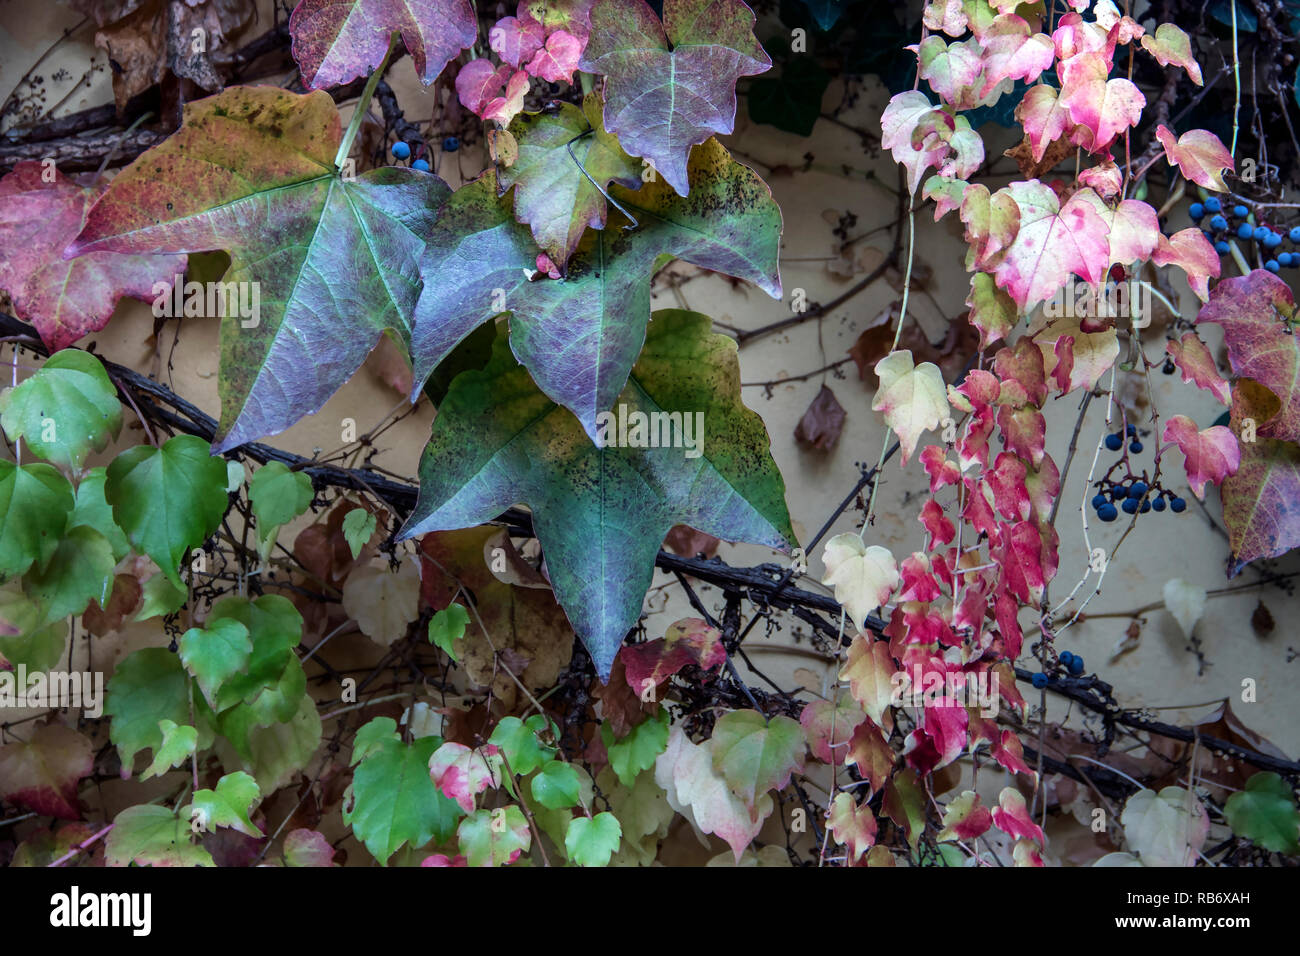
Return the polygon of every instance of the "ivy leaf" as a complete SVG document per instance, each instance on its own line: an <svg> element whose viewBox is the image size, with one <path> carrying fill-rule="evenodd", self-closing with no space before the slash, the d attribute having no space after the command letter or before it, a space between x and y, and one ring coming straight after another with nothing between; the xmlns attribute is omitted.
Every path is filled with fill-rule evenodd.
<svg viewBox="0 0 1300 956"><path fill-rule="evenodd" d="M1172 23L1159 23L1153 33L1149 32L1141 38L1141 46L1156 59L1161 66L1176 65L1182 67L1197 86L1203 86L1202 73L1193 53L1189 36L1179 27Z"/></svg>
<svg viewBox="0 0 1300 956"><path fill-rule="evenodd" d="M181 764L195 753L197 748L198 732L194 726L180 725L169 719L164 718L158 722L162 737L162 744L155 753L151 764L140 776L141 781L162 775Z"/></svg>
<svg viewBox="0 0 1300 956"><path fill-rule="evenodd" d="M247 756L239 754L223 739L218 738L219 756L224 766L240 766L253 776L262 792L271 793L289 784L317 753L321 743L321 722L314 699L300 689L295 698L285 698L297 708L288 720L247 728L245 741ZM301 666L295 660L293 665L301 674Z"/></svg>
<svg viewBox="0 0 1300 956"><path fill-rule="evenodd" d="M417 259L448 188L435 176L406 168L383 167L344 181L334 169L334 153L341 139L339 113L325 92L300 95L268 86L238 87L185 105L181 128L118 175L91 212L74 251L199 251L225 248L232 257L223 285L241 292L225 298L219 383L222 411L215 444L218 452L285 429L304 415L314 413L357 369L385 331L404 347L409 337L408 320L420 290ZM255 315L244 317L238 308L244 291L257 294Z"/></svg>
<svg viewBox="0 0 1300 956"><path fill-rule="evenodd" d="M864 710L851 695L837 693L834 700L817 700L809 702L800 713L800 723L810 750L815 758L829 764L835 765L844 764L844 751L856 728L866 717Z"/></svg>
<svg viewBox="0 0 1300 956"><path fill-rule="evenodd" d="M478 525L519 501L530 505L557 599L595 660L601 679L607 679L620 645L640 613L660 543L675 524L785 550L795 541L784 500L784 484L768 453L769 441L760 419L740 403L735 342L710 332L711 320L694 312L656 312L645 346L619 402L640 414L680 412L683 425L703 421L702 434L695 432L695 458L690 448L595 447L588 442L574 419L542 395L499 338L487 369L462 374L454 383L436 419L422 460L420 498L398 537ZM605 503L601 510L585 507L594 493Z"/></svg>
<svg viewBox="0 0 1300 956"><path fill-rule="evenodd" d="M1197 322L1218 324L1223 330L1231 369L1236 376L1254 380L1274 393L1280 402L1280 414L1265 419L1256 417L1257 436L1295 442L1300 440L1300 348L1292 331L1285 322L1295 314L1295 299L1288 285L1268 271L1260 269L1243 276L1227 278L1218 283L1198 315Z"/></svg>
<svg viewBox="0 0 1300 956"><path fill-rule="evenodd" d="M109 541L115 561L120 561L130 550L130 544L125 535L113 519L112 511L105 497L105 488L107 473L105 467L95 467L87 471L80 479L75 491L75 503L67 525L69 530L81 526L92 528L100 533Z"/></svg>
<svg viewBox="0 0 1300 956"><path fill-rule="evenodd" d="M157 756L165 741L161 722L168 721L175 725L188 724L190 720L188 679L178 657L165 648L152 647L137 650L122 660L107 684L104 712L110 719L110 740L116 746L123 771L129 775L135 753L149 749Z"/></svg>
<svg viewBox="0 0 1300 956"><path fill-rule="evenodd" d="M39 568L45 567L57 549L75 500L72 486L64 476L51 466L41 463L19 466L10 461L0 459L0 578L22 574L34 565Z"/></svg>
<svg viewBox="0 0 1300 956"><path fill-rule="evenodd" d="M1059 70L1062 82L1058 105L1066 110L1072 123L1077 124L1071 135L1072 141L1093 153L1097 153L1111 146L1115 139L1140 121L1147 100L1134 83L1124 78L1108 78L1111 64L1102 52L1081 52L1061 61Z"/></svg>
<svg viewBox="0 0 1300 956"><path fill-rule="evenodd" d="M404 844L416 849L436 838L439 843L449 839L460 813L455 803L438 792L429 774L429 760L442 741L436 736L418 738L407 746L391 730L396 727L391 718L377 728L390 732L371 741L354 774L350 792L344 803L343 818L374 857L383 865Z"/></svg>
<svg viewBox="0 0 1300 956"><path fill-rule="evenodd" d="M455 643L463 637L470 619L467 611L462 605L453 603L443 610L436 612L430 620L428 627L428 640L444 651L454 661L460 661L455 649Z"/></svg>
<svg viewBox="0 0 1300 956"><path fill-rule="evenodd" d="M1222 169L1233 170L1234 166L1232 157L1219 138L1209 131L1201 129L1192 130L1175 139L1174 135L1166 126L1158 125L1156 131L1156 136L1164 150L1168 163L1178 167L1187 179L1205 188L1225 192L1229 191L1222 177Z"/></svg>
<svg viewBox="0 0 1300 956"><path fill-rule="evenodd" d="M354 508L345 515L342 522L342 532L355 561L359 557L362 549L373 535L377 526L377 518L375 514L364 508Z"/></svg>
<svg viewBox="0 0 1300 956"><path fill-rule="evenodd" d="M597 413L613 408L642 346L651 307L649 281L660 255L673 255L702 267L752 281L775 299L781 292L777 261L781 227L780 211L760 177L734 160L715 139L693 151L691 166L692 194L684 199L656 179L634 193L612 185L610 193L640 224L631 231L610 227L587 233L563 280L529 282L525 275L536 267L536 245L527 229L515 223L510 209L486 177L456 191L433 228L421 268L425 289L417 305L412 342L415 381L420 384L469 332L502 310L511 311L511 346L544 393L575 413L593 442L598 436Z"/></svg>
<svg viewBox="0 0 1300 956"><path fill-rule="evenodd" d="M27 741L15 741L0 747L0 796L14 805L30 810L40 815L72 820L80 819L81 812L77 795L78 782L93 772L94 752L90 740L71 728L52 723L38 727Z"/></svg>
<svg viewBox="0 0 1300 956"><path fill-rule="evenodd" d="M521 223L529 224L536 243L562 269L576 249L586 228L604 229L608 207L602 191L612 180L632 190L641 186L641 165L622 151L617 139L601 126L601 101L596 94L588 94L581 108L569 103L559 103L557 112L522 113L507 128L518 144L518 156L512 166L498 169L498 189L501 194L514 187L514 214Z"/></svg>
<svg viewBox="0 0 1300 956"><path fill-rule="evenodd" d="M662 23L645 0L618 0L594 4L591 13L591 34L578 66L581 70L606 75L605 126L632 155L645 157L678 193L685 196L693 184L688 184L687 161L691 149L716 133L727 134L733 131L736 105L735 85L739 78L765 72L772 62L752 33L756 16L741 0L664 0Z"/></svg>
<svg viewBox="0 0 1300 956"><path fill-rule="evenodd" d="M1236 473L1241 463L1240 446L1236 437L1226 426L1214 426L1200 431L1192 419L1184 415L1176 415L1167 420L1162 437L1163 442L1176 442L1185 457L1185 467L1190 486L1198 498L1204 499L1205 483L1221 484L1226 477Z"/></svg>
<svg viewBox="0 0 1300 956"><path fill-rule="evenodd" d="M546 727L546 719L541 715L534 715L525 721L513 716L506 717L499 721L488 742L501 748L510 769L515 775L526 775L549 761L556 749L544 744L538 739L538 733Z"/></svg>
<svg viewBox="0 0 1300 956"><path fill-rule="evenodd" d="M1054 191L1038 180L1011 183L1004 191L1011 196L1019 211L1019 229L1005 255L993 270L997 285L1006 289L1022 313L1050 298L1065 285L1072 273L1093 284L1102 280L1109 261L1110 249L1106 225L1089 199L1075 192L1062 207Z"/></svg>
<svg viewBox="0 0 1300 956"><path fill-rule="evenodd" d="M45 569L31 569L23 579L24 593L42 609L42 625L73 615L82 614L93 599L102 607L107 605L112 592L116 562L109 542L98 531L81 525L68 531L60 542Z"/></svg>
<svg viewBox="0 0 1300 956"><path fill-rule="evenodd" d="M1234 834L1248 839L1270 851L1287 854L1300 853L1300 816L1291 787L1283 778L1273 772L1257 772L1249 778L1243 791L1230 795L1224 807L1224 814Z"/></svg>
<svg viewBox="0 0 1300 956"><path fill-rule="evenodd" d="M434 784L443 796L455 802L465 814L472 814L475 809L475 797L490 787L500 787L502 764L499 750L494 744L474 749L451 741L442 743L429 759L428 772Z"/></svg>
<svg viewBox="0 0 1300 956"><path fill-rule="evenodd" d="M369 75L386 58L392 33L397 31L412 59L418 76L426 86L433 82L452 58L477 40L477 21L470 0L301 0L289 20L293 55L298 64L305 86L318 91Z"/></svg>
<svg viewBox="0 0 1300 956"><path fill-rule="evenodd" d="M457 830L458 846L470 866L480 867L509 865L530 848L532 837L527 820L517 806L511 804L493 810L481 809L462 820Z"/></svg>
<svg viewBox="0 0 1300 956"><path fill-rule="evenodd" d="M859 630L863 629L866 617L885 604L900 580L896 563L889 550L878 545L866 546L856 533L843 533L833 537L824 545L823 560L827 572L821 583L835 588L835 598L845 610L851 623Z"/></svg>
<svg viewBox="0 0 1300 956"><path fill-rule="evenodd" d="M286 836L283 849L285 864L290 867L332 867L335 851L323 834L317 831L303 828L299 828L289 832Z"/></svg>
<svg viewBox="0 0 1300 956"><path fill-rule="evenodd" d="M151 557L174 587L184 589L177 570L189 550L202 544L218 528L227 508L226 469L222 459L211 456L207 443L194 436L178 435L168 440L161 448L145 445L135 446L119 454L106 470L105 496L113 511L113 516L135 549Z"/></svg>
<svg viewBox="0 0 1300 956"><path fill-rule="evenodd" d="M246 670L253 647L248 629L239 621L228 618L219 618L208 622L206 627L189 629L182 637L179 643L180 658L186 668L194 677L208 702L215 707L218 700L218 692L227 679Z"/></svg>
<svg viewBox="0 0 1300 956"><path fill-rule="evenodd" d="M87 353L73 349L66 349L50 357L39 371L0 398L0 423L12 442L23 438L35 454L59 467L80 473L89 453L103 450L120 432L122 423L121 406L112 383L99 360Z"/></svg>
<svg viewBox="0 0 1300 956"><path fill-rule="evenodd" d="M215 866L212 857L202 845L192 843L190 824L171 810L157 805L139 805L122 810L114 819L114 826L106 838L105 863L109 867L144 866Z"/></svg>
<svg viewBox="0 0 1300 956"><path fill-rule="evenodd" d="M566 761L552 760L543 765L530 782L530 789L535 800L544 807L551 810L567 809L577 806L580 800L581 782L577 769Z"/></svg>
<svg viewBox="0 0 1300 956"><path fill-rule="evenodd" d="M601 723L601 734L609 757L610 767L624 786L631 787L635 779L641 771L651 767L667 745L669 720L667 708L661 708L656 715L643 721L636 726L623 738L616 741L608 722Z"/></svg>
<svg viewBox="0 0 1300 956"><path fill-rule="evenodd" d="M42 609L23 595L18 580L0 588L0 669L15 670L19 664L25 665L28 673L45 672L58 665L67 646L68 628L67 620L59 620L45 627L40 626Z"/></svg>
<svg viewBox="0 0 1300 956"><path fill-rule="evenodd" d="M183 606L188 598L188 592L184 587L178 588L163 574L156 574L144 583L141 607L133 621L139 622L176 612Z"/></svg>
<svg viewBox="0 0 1300 956"><path fill-rule="evenodd" d="M261 793L255 780L247 772L239 771L222 776L214 790L205 789L196 791L193 795L190 811L181 813L183 817L191 820L196 813L204 828L210 830L219 827L229 827L254 838L260 838L264 833L250 821L249 811L261 798Z"/></svg>
<svg viewBox="0 0 1300 956"><path fill-rule="evenodd" d="M1180 787L1170 786L1157 792L1148 789L1140 790L1128 798L1121 816L1127 846L1141 859L1144 866L1184 867L1193 865L1208 833L1209 820L1205 810L1195 795ZM999 813L994 810L995 823Z"/></svg>
<svg viewBox="0 0 1300 956"><path fill-rule="evenodd" d="M755 807L759 797L770 791L783 789L793 773L803 769L805 758L805 745L802 727L791 718L779 715L767 719L756 710L737 710L725 714L717 720L709 744L712 754L714 768L723 775L730 789L751 809Z"/></svg>
<svg viewBox="0 0 1300 956"><path fill-rule="evenodd" d="M1237 472L1225 480L1222 486L1224 520L1228 530L1232 555L1229 576L1235 576L1249 562L1262 558L1274 557L1300 545L1300 521L1296 520L1294 503L1300 499L1300 444L1257 436L1256 442L1241 443L1241 461ZM1242 422L1249 417L1258 422L1268 420L1278 409L1277 396L1252 379L1241 379L1234 386L1230 428L1234 435L1241 434Z"/></svg>
<svg viewBox="0 0 1300 956"><path fill-rule="evenodd" d="M0 246L7 252L0 262L0 287L9 293L16 316L32 323L51 350L58 350L105 326L123 294L150 301L158 294L160 285L168 286L186 269L186 256L123 255L101 251L64 261L63 251L83 227L86 212L105 187L83 187L51 169L52 181L46 182L46 167L38 161L22 161L0 181Z"/></svg>
<svg viewBox="0 0 1300 956"><path fill-rule="evenodd" d="M611 812L601 812L590 818L584 816L576 817L570 823L564 839L566 854L569 860L583 867L602 867L608 865L610 859L619 846L622 836L622 828L617 818Z"/></svg>
<svg viewBox="0 0 1300 956"><path fill-rule="evenodd" d="M268 552L270 544L274 542L278 528L306 512L311 503L314 494L311 477L302 472L291 471L282 462L272 461L255 471L249 485L249 499L256 522L259 540L264 543Z"/></svg>
<svg viewBox="0 0 1300 956"><path fill-rule="evenodd" d="M1183 383L1195 384L1198 388L1210 391L1222 405L1231 405L1231 389L1229 383L1220 374L1216 363L1208 348L1195 332L1185 332L1179 340L1169 339L1166 344L1166 350L1180 371Z"/></svg>
<svg viewBox="0 0 1300 956"><path fill-rule="evenodd" d="M900 438L902 463L906 465L924 431L938 428L948 413L946 390L941 371L931 361L915 365L911 351L904 349L890 353L873 366L880 384L872 403L872 411L882 411L886 422Z"/></svg>
<svg viewBox="0 0 1300 956"><path fill-rule="evenodd" d="M856 861L874 846L877 834L877 824L874 814L869 806L859 805L855 802L853 794L841 791L833 801L827 823L830 832L837 843L846 846L850 861Z"/></svg>
<svg viewBox="0 0 1300 956"><path fill-rule="evenodd" d="M627 684L639 694L649 686L657 686L691 663L707 671L717 667L726 659L726 653L719 631L698 618L688 618L676 622L667 629L665 637L638 644L625 646L620 652L625 667Z"/></svg>
<svg viewBox="0 0 1300 956"><path fill-rule="evenodd" d="M349 575L344 585L342 596L343 608L356 622L365 635L380 645L387 647L404 635L408 627L418 616L420 581L418 569L415 562L407 561L395 572L382 568L367 566L358 568Z"/></svg>

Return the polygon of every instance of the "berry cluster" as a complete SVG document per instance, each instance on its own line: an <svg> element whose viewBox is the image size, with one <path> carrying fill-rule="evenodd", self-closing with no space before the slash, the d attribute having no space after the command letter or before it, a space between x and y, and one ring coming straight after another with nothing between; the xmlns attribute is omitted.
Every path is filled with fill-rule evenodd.
<svg viewBox="0 0 1300 956"><path fill-rule="evenodd" d="M1083 658L1069 651L1062 651L1059 655L1059 661L1066 669L1070 676L1078 677L1082 675L1085 667ZM1031 683L1034 688L1039 689L1046 688L1050 682L1050 676L1044 671L1031 675Z"/></svg>
<svg viewBox="0 0 1300 956"><path fill-rule="evenodd" d="M1117 480L1109 476L1125 462L1126 456L1115 463L1104 478L1097 483L1099 490L1090 501L1100 521L1111 522L1117 519L1121 510L1128 515L1144 514L1150 511L1163 512L1167 508L1175 513L1182 513L1187 507L1186 499L1147 483L1145 471L1139 478L1129 474ZM1144 447L1133 424L1128 424L1124 432L1109 433L1104 440L1105 447L1112 451L1120 451L1128 438L1128 454L1140 454Z"/></svg>
<svg viewBox="0 0 1300 956"><path fill-rule="evenodd" d="M1218 197L1211 197L1202 202L1191 203L1188 211L1191 219L1199 224L1209 215L1208 227L1202 226L1206 236L1221 256L1230 252L1229 236L1239 240L1256 242L1268 257L1264 264L1264 268L1276 273L1283 267L1300 267L1300 252L1274 252L1283 244L1284 234L1264 224L1252 223L1250 210L1242 204L1226 209ZM1284 236L1293 244L1300 246L1300 225L1291 229Z"/></svg>
<svg viewBox="0 0 1300 956"><path fill-rule="evenodd" d="M399 160L407 160L412 154L412 148L406 141L397 141L392 145L391 150L394 157ZM430 166L426 159L418 158L411 162L410 167L413 169L424 172L430 171Z"/></svg>

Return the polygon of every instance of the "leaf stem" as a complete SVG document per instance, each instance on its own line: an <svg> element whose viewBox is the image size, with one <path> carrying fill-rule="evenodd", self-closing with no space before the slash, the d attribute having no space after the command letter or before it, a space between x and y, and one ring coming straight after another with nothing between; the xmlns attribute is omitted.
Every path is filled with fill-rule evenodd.
<svg viewBox="0 0 1300 956"><path fill-rule="evenodd" d="M349 124L344 134L334 161L335 169L341 172L356 136L367 113L369 104L393 54L398 38L395 32L390 38L389 48L382 61L368 79L357 102Z"/></svg>

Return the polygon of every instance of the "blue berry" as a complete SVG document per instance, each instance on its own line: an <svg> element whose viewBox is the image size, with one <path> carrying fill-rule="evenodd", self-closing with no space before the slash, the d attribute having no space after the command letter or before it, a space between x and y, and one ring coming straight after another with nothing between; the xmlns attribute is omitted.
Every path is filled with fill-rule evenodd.
<svg viewBox="0 0 1300 956"><path fill-rule="evenodd" d="M394 157L398 159L407 159L411 153L410 145L403 141L399 141L392 144L391 151Z"/></svg>
<svg viewBox="0 0 1300 956"><path fill-rule="evenodd" d="M411 163L411 168L417 170L424 172L430 171L429 163L423 159L417 159Z"/></svg>
<svg viewBox="0 0 1300 956"><path fill-rule="evenodd" d="M1264 245L1266 249L1274 249L1281 245L1282 241L1282 236L1270 230L1264 239Z"/></svg>
<svg viewBox="0 0 1300 956"><path fill-rule="evenodd" d="M1126 498L1121 505L1122 510L1128 514L1136 514L1139 508L1139 503L1138 499L1132 498Z"/></svg>
<svg viewBox="0 0 1300 956"><path fill-rule="evenodd" d="M1246 240L1251 239L1254 231L1252 226L1248 223L1243 223L1238 227L1237 236L1239 239Z"/></svg>
<svg viewBox="0 0 1300 956"><path fill-rule="evenodd" d="M1181 513L1186 509L1187 505L1186 500L1180 497L1175 497L1170 503L1171 510L1175 513Z"/></svg>
<svg viewBox="0 0 1300 956"><path fill-rule="evenodd" d="M1221 215L1216 215L1210 220L1210 225L1213 230L1225 230L1228 226L1227 220Z"/></svg>
<svg viewBox="0 0 1300 956"><path fill-rule="evenodd" d="M1106 504L1108 500L1105 495L1099 493L1092 498L1091 502L1094 509L1099 509Z"/></svg>
<svg viewBox="0 0 1300 956"><path fill-rule="evenodd" d="M1289 233L1289 237L1293 243L1300 243L1300 226L1296 226L1291 229Z"/></svg>
<svg viewBox="0 0 1300 956"><path fill-rule="evenodd" d="M1258 226L1253 229L1252 236L1257 241L1263 242L1270 233L1264 226Z"/></svg>
<svg viewBox="0 0 1300 956"><path fill-rule="evenodd" d="M1083 674L1084 668L1084 660L1075 654L1071 659L1068 665L1069 673L1073 676L1079 676Z"/></svg>
<svg viewBox="0 0 1300 956"><path fill-rule="evenodd" d="M1049 682L1048 674L1040 672L1032 675L1031 680L1031 685L1037 689L1043 689L1047 687Z"/></svg>
<svg viewBox="0 0 1300 956"><path fill-rule="evenodd" d="M1123 439L1117 432L1106 436L1105 441L1105 445L1108 450L1115 451L1119 451L1123 445Z"/></svg>
<svg viewBox="0 0 1300 956"><path fill-rule="evenodd" d="M1191 204L1188 209L1189 217L1194 221L1198 221L1202 219L1205 213L1205 208L1201 203L1197 202Z"/></svg>
<svg viewBox="0 0 1300 956"><path fill-rule="evenodd" d="M1292 254L1288 252L1278 253L1276 258L1280 266L1289 267L1292 263Z"/></svg>
<svg viewBox="0 0 1300 956"><path fill-rule="evenodd" d="M1217 213L1221 211L1221 201L1216 197L1210 197L1204 201L1204 207L1208 212Z"/></svg>
<svg viewBox="0 0 1300 956"><path fill-rule="evenodd" d="M1140 513L1144 514L1151 510L1152 506L1151 501L1147 500L1142 500L1140 507Z"/></svg>
<svg viewBox="0 0 1300 956"><path fill-rule="evenodd" d="M1275 273L1280 272L1280 263L1275 259L1270 259L1265 262L1265 268L1269 271Z"/></svg>
<svg viewBox="0 0 1300 956"><path fill-rule="evenodd" d="M1157 512L1163 512L1166 508L1166 500L1162 497L1157 497L1152 503L1153 509Z"/></svg>
<svg viewBox="0 0 1300 956"><path fill-rule="evenodd" d="M1136 435L1137 430L1135 424L1127 424L1125 432L1127 436L1132 437Z"/></svg>
<svg viewBox="0 0 1300 956"><path fill-rule="evenodd" d="M1070 651L1066 650L1060 652L1058 656L1061 663L1068 667L1069 663L1074 659L1074 654Z"/></svg>
<svg viewBox="0 0 1300 956"><path fill-rule="evenodd" d="M460 146L459 139L454 136L448 136L443 140L442 147L443 151L448 152L457 152Z"/></svg>
<svg viewBox="0 0 1300 956"><path fill-rule="evenodd" d="M1244 205L1236 205L1232 211L1234 216L1238 218L1246 218L1249 214L1249 210Z"/></svg>
<svg viewBox="0 0 1300 956"><path fill-rule="evenodd" d="M1110 522L1115 520L1118 516L1118 511L1114 504L1108 503L1097 509L1098 517L1104 522Z"/></svg>
<svg viewBox="0 0 1300 956"><path fill-rule="evenodd" d="M1140 499L1146 495L1148 487L1145 482L1137 481L1130 486L1127 497Z"/></svg>
<svg viewBox="0 0 1300 956"><path fill-rule="evenodd" d="M1214 244L1215 251L1220 255L1225 255L1230 252L1231 248L1228 242L1224 240L1217 240Z"/></svg>
<svg viewBox="0 0 1300 956"><path fill-rule="evenodd" d="M1129 451L1134 454L1140 454L1143 450L1143 446L1141 442L1136 439L1129 444Z"/></svg>

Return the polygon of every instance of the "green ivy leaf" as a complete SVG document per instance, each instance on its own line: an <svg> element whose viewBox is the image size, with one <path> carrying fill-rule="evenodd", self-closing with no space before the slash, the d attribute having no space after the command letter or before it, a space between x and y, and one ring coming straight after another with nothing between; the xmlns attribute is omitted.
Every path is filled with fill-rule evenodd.
<svg viewBox="0 0 1300 956"><path fill-rule="evenodd" d="M107 475L106 467L95 467L87 471L81 478L76 488L74 508L68 521L68 529L83 526L95 529L110 542L115 560L119 561L130 552L130 544L125 535L115 522L104 492Z"/></svg>
<svg viewBox="0 0 1300 956"><path fill-rule="evenodd" d="M530 782L531 792L535 800L545 808L555 810L576 807L580 801L581 782L577 769L571 764L563 761L553 760L543 765Z"/></svg>
<svg viewBox="0 0 1300 956"><path fill-rule="evenodd" d="M443 610L436 612L431 619L428 626L428 635L429 641L444 651L454 661L460 661L454 648L455 642L462 638L470 619L468 612L462 605L454 603Z"/></svg>
<svg viewBox="0 0 1300 956"><path fill-rule="evenodd" d="M222 682L214 707L220 713L240 703L251 706L256 722L264 725L288 720L297 708L297 697L305 691L305 675L293 650L301 641L303 622L300 613L288 599L280 595L265 595L253 600L230 595L213 604L206 623L210 628L219 620L235 621L246 629L251 641L251 650L245 666Z"/></svg>
<svg viewBox="0 0 1300 956"><path fill-rule="evenodd" d="M154 805L139 805L122 810L114 819L114 826L107 836L105 843L105 864L112 867L141 866L216 866L205 847L191 842L191 830L188 821L167 808Z"/></svg>
<svg viewBox="0 0 1300 956"><path fill-rule="evenodd" d="M611 768L624 787L631 787L640 772L653 766L657 758L667 747L669 727L669 716L666 708L661 708L658 714L643 721L632 729L626 737L616 741L608 722L601 724L601 733L609 758Z"/></svg>
<svg viewBox="0 0 1300 956"><path fill-rule="evenodd" d="M311 479L305 473L292 471L281 462L272 461L255 471L249 485L249 499L256 522L258 538L262 546L263 560L274 543L279 528L308 510L314 495Z"/></svg>
<svg viewBox="0 0 1300 956"><path fill-rule="evenodd" d="M192 819L196 812L205 829L211 830L219 827L230 827L251 837L260 838L264 833L249 820L250 809L261 800L261 793L255 780L247 773L240 771L222 776L214 790L205 789L194 792L190 811L183 811L182 816Z"/></svg>
<svg viewBox="0 0 1300 956"><path fill-rule="evenodd" d="M405 843L417 849L435 838L440 842L449 839L461 814L455 803L440 794L431 779L428 768L429 758L442 742L437 736L418 738L407 746L396 737L394 722L388 718L378 718L358 732L360 763L355 772L349 796L345 800L343 818L372 855L383 865Z"/></svg>
<svg viewBox="0 0 1300 956"><path fill-rule="evenodd" d="M526 818L517 806L510 804L503 808L477 810L462 821L457 830L459 848L469 865L476 867L509 865L531 847L531 833Z"/></svg>
<svg viewBox="0 0 1300 956"><path fill-rule="evenodd" d="M0 579L25 573L34 563L40 569L46 565L57 548L75 500L72 486L65 477L48 464L36 463L20 467L10 461L0 460Z"/></svg>
<svg viewBox="0 0 1300 956"><path fill-rule="evenodd" d="M488 742L501 748L513 774L523 776L533 771L549 760L555 752L555 748L543 744L537 735L547 727L547 719L538 713L523 721L512 715L502 719L494 729Z"/></svg>
<svg viewBox="0 0 1300 956"><path fill-rule="evenodd" d="M52 355L36 373L0 398L0 425L12 441L25 440L34 453L62 468L79 473L90 453L101 451L120 433L122 422L121 406L115 388L100 361L88 353L75 349L65 349Z"/></svg>
<svg viewBox="0 0 1300 956"><path fill-rule="evenodd" d="M306 767L320 747L322 733L321 722L314 699L304 692L298 692L295 702L296 710L287 720L260 726L250 720L240 724L242 753L235 750L232 742L227 739L218 739L218 753L224 767L240 766L254 777L261 791L269 794L289 784L302 769ZM241 705L223 715L221 727L223 735L234 721L233 714L248 709L248 705Z"/></svg>
<svg viewBox="0 0 1300 956"><path fill-rule="evenodd" d="M1250 777L1243 791L1231 795L1225 804L1224 814L1234 834L1245 838L1270 851L1287 854L1300 853L1300 816L1291 787L1281 776L1272 772L1259 772Z"/></svg>
<svg viewBox="0 0 1300 956"><path fill-rule="evenodd" d="M44 627L40 626L41 608L23 594L18 580L0 587L0 666L6 663L14 669L20 664L25 665L29 673L48 671L59 663L67 646L68 624L63 620L58 620Z"/></svg>
<svg viewBox="0 0 1300 956"><path fill-rule="evenodd" d="M610 426L610 448L591 444L573 417L542 395L500 337L488 367L458 377L439 412L422 459L420 500L398 537L479 525L520 501L530 505L557 599L595 660L599 675L606 680L619 646L639 616L660 545L673 525L684 524L708 534L788 550L795 540L785 502L785 485L769 451L769 439L760 417L740 403L737 349L733 339L711 333L711 319L695 313L669 310L656 313L640 357L619 400L625 414L677 413L678 424L690 423L696 447L619 447L618 427ZM603 504L592 509L593 496Z"/></svg>
<svg viewBox="0 0 1300 956"><path fill-rule="evenodd" d="M166 719L177 725L190 723L189 680L177 655L164 648L151 647L137 650L121 661L107 685L104 712L110 719L110 740L116 746L122 767L130 769L136 752L148 749L156 755L163 745L163 733L159 723Z"/></svg>
<svg viewBox="0 0 1300 956"><path fill-rule="evenodd" d="M105 494L115 519L135 549L151 557L176 588L184 588L177 571L187 552L203 543L219 526L228 504L225 462L211 455L207 444L195 436L181 435L169 439L160 449L143 444L120 453L108 467Z"/></svg>
<svg viewBox="0 0 1300 956"><path fill-rule="evenodd" d="M133 621L140 622L154 617L169 615L179 610L186 602L189 592L184 588L177 588L165 574L156 574L143 584L142 606Z"/></svg>
<svg viewBox="0 0 1300 956"><path fill-rule="evenodd" d="M352 554L354 560L358 558L363 548L373 535L377 526L377 519L375 514L363 508L358 507L347 512L342 523L342 532Z"/></svg>
<svg viewBox="0 0 1300 956"><path fill-rule="evenodd" d="M24 592L42 609L42 625L85 611L92 598L105 607L112 591L116 564L111 545L105 537L92 528L81 526L72 529L63 537L49 563L43 570L31 569L23 579Z"/></svg>
<svg viewBox="0 0 1300 956"><path fill-rule="evenodd" d="M209 620L205 628L191 628L180 638L179 651L181 661L197 682L209 704L216 707L219 689L227 679L246 669L253 647L248 629L239 621L228 618Z"/></svg>
<svg viewBox="0 0 1300 956"><path fill-rule="evenodd" d="M768 719L756 710L738 710L725 714L716 722L710 742L714 768L722 774L732 792L751 808L763 793L784 788L794 771L801 771L804 765L806 745L801 725L789 717L778 715Z"/></svg>
<svg viewBox="0 0 1300 956"><path fill-rule="evenodd" d="M158 726L162 736L162 743L155 753L152 763L141 775L141 781L162 775L181 764L195 753L197 748L198 732L194 726L180 725L169 719L161 719Z"/></svg>
<svg viewBox="0 0 1300 956"><path fill-rule="evenodd" d="M572 819L565 837L565 848L569 860L585 867L602 867L607 865L613 853L618 849L622 835L621 825L611 812L601 812L590 818L580 816Z"/></svg>

